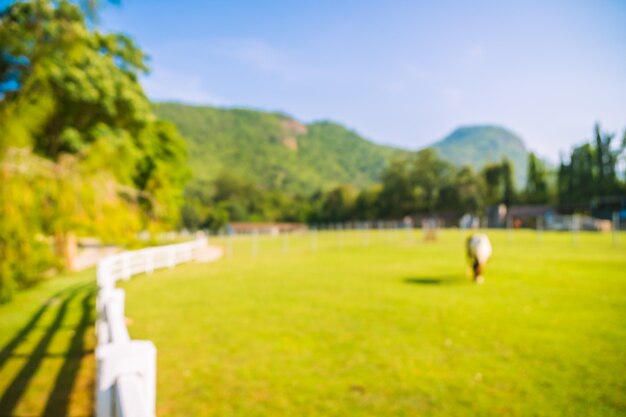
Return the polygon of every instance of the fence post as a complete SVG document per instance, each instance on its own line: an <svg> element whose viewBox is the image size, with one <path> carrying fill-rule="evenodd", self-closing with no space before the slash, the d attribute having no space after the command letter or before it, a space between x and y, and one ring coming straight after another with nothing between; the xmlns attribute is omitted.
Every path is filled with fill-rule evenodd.
<svg viewBox="0 0 626 417"><path fill-rule="evenodd" d="M341 249L343 249L345 245L345 241L344 224L342 223L338 223L337 226L337 232L339 247Z"/></svg>
<svg viewBox="0 0 626 417"><path fill-rule="evenodd" d="M283 234L283 244L282 251L284 254L288 254L289 252L289 237L288 232L285 231Z"/></svg>
<svg viewBox="0 0 626 417"><path fill-rule="evenodd" d="M103 312L105 316L107 325L107 329L109 333L109 342L114 342L116 343L129 341L129 337L125 322L125 293L123 289L115 288L107 293L106 297L103 301Z"/></svg>
<svg viewBox="0 0 626 417"><path fill-rule="evenodd" d="M254 229L253 232L252 251L252 256L254 257L258 256L259 251L259 247L258 236L259 234L257 229Z"/></svg>
<svg viewBox="0 0 626 417"><path fill-rule="evenodd" d="M155 411L156 389L156 349L153 343L149 341L132 341L124 344L107 344L96 347L97 374L96 397L96 417L115 417L114 387L118 378L124 375L138 375L141 388L150 415L154 415Z"/></svg>
<svg viewBox="0 0 626 417"><path fill-rule="evenodd" d="M106 287L104 288L100 288L96 300L96 335L98 344L105 344L110 342L110 331L106 316L106 306L109 299L113 297L115 289Z"/></svg>
<svg viewBox="0 0 626 417"><path fill-rule="evenodd" d="M619 245L619 241L620 219L620 213L618 212L614 212L612 216L612 236L613 234L612 241L614 246L616 247Z"/></svg>
<svg viewBox="0 0 626 417"><path fill-rule="evenodd" d="M234 255L233 244L234 235L232 234L235 232L229 232L227 235L226 240L227 238L227 254L230 258L231 257Z"/></svg>
<svg viewBox="0 0 626 417"><path fill-rule="evenodd" d="M199 241L195 257L195 260L202 259L204 255L204 250L206 250L209 246L209 241L208 237L206 237Z"/></svg>
<svg viewBox="0 0 626 417"><path fill-rule="evenodd" d="M316 252L317 250L317 230L315 226L312 226L309 230L309 231L311 235L311 250L312 252Z"/></svg>
<svg viewBox="0 0 626 417"><path fill-rule="evenodd" d="M110 266L109 268L110 263L107 259L97 264L97 281L98 287L103 288L108 288L114 286L113 278L110 272Z"/></svg>
<svg viewBox="0 0 626 417"><path fill-rule="evenodd" d="M507 234L509 243L511 243L512 239L513 227L513 220L512 216L508 215L507 218L506 222L507 230Z"/></svg>
<svg viewBox="0 0 626 417"><path fill-rule="evenodd" d="M574 214L572 218L572 245L575 246L578 244L578 234L580 226L580 219L578 214Z"/></svg>

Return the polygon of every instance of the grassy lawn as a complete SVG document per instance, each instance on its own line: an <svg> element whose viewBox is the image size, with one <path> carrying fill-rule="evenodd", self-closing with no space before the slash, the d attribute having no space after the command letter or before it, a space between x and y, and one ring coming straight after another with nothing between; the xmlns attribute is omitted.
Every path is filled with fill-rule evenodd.
<svg viewBox="0 0 626 417"><path fill-rule="evenodd" d="M146 276L139 276L125 284L131 336L155 341L158 351L158 387L157 404L158 416L377 416L626 416L626 235L621 235L621 247L612 247L611 235L519 232L490 232L495 252L486 272L486 285L471 285L464 262L462 231L446 231L434 243L424 243L419 233L398 232L326 232L305 236L248 238L217 242L228 248L230 256L213 264L190 264ZM2 373L0 390L7 384ZM82 302L78 296L71 305Z"/></svg>
<svg viewBox="0 0 626 417"><path fill-rule="evenodd" d="M95 290L95 275L93 269L82 273L52 279L18 294L12 302L0 306L0 416L41 416L45 417L80 416L90 416L93 412L93 386L95 367L93 352L95 343L93 330Z"/></svg>

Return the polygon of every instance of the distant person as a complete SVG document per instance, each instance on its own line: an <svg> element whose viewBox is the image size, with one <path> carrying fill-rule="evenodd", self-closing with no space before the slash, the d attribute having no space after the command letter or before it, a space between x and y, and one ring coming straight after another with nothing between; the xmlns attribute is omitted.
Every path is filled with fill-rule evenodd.
<svg viewBox="0 0 626 417"><path fill-rule="evenodd" d="M483 269L492 254L492 247L489 238L484 234L472 234L467 240L467 252L468 258L472 264L473 272L473 279L475 283L480 284L484 283Z"/></svg>

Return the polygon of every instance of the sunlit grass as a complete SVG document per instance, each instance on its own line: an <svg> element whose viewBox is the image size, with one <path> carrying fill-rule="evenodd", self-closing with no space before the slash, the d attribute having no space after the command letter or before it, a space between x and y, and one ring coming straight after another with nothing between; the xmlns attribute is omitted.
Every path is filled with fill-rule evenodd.
<svg viewBox="0 0 626 417"><path fill-rule="evenodd" d="M93 269L82 273L54 278L35 287L18 293L13 301L0 307L0 416L40 416L45 417L68 416L88 416L93 414L93 400L95 368L93 352L95 344L93 328L95 289L95 275Z"/></svg>
<svg viewBox="0 0 626 417"><path fill-rule="evenodd" d="M626 414L626 236L621 235L621 246L615 247L609 234L572 233L490 232L495 253L486 271L486 285L471 285L464 259L462 231L443 231L436 242L424 243L419 231L398 230L385 232L331 232L275 237L220 238L213 242L227 248L229 256L213 264L187 264L127 282L127 309L133 338L154 340L158 350L158 386L157 407L159 416L456 416L460 415L561 416L614 416Z"/></svg>

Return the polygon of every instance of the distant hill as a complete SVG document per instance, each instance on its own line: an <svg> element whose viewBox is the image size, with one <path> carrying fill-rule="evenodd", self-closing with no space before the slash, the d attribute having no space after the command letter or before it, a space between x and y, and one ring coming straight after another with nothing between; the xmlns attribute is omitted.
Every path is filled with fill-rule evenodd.
<svg viewBox="0 0 626 417"><path fill-rule="evenodd" d="M155 114L174 123L188 142L189 154L188 162L193 172L194 182L210 181L225 170L248 179L268 189L277 189L308 194L320 189L326 189L338 184L350 184L359 188L375 183L393 155L408 155L410 151L376 144L362 137L356 132L336 123L326 121L304 124L284 114L247 109L195 106L176 103L154 103ZM489 162L500 162L505 156L513 163L518 187L524 186L526 176L527 151L521 139L505 128L494 126L471 126L459 128L433 146L443 158L459 166L471 164L477 171Z"/></svg>
<svg viewBox="0 0 626 417"><path fill-rule="evenodd" d="M469 165L478 170L488 163L493 162L499 162L505 157L510 160L514 168L518 188L523 187L526 181L528 152L523 141L517 135L502 127L486 125L488 126L470 126L458 128L441 140L431 146L438 151L441 157L458 166Z"/></svg>
<svg viewBox="0 0 626 417"><path fill-rule="evenodd" d="M194 181L211 180L224 171L229 171L249 179L267 188L287 190L295 192L308 193L342 183L351 184L359 188L376 182L391 157L395 154L409 152L372 143L353 131L333 122L321 122L303 124L284 114L245 109L229 109L186 105L174 103L154 103L154 110L159 117L173 122L188 141L189 163L194 175Z"/></svg>

